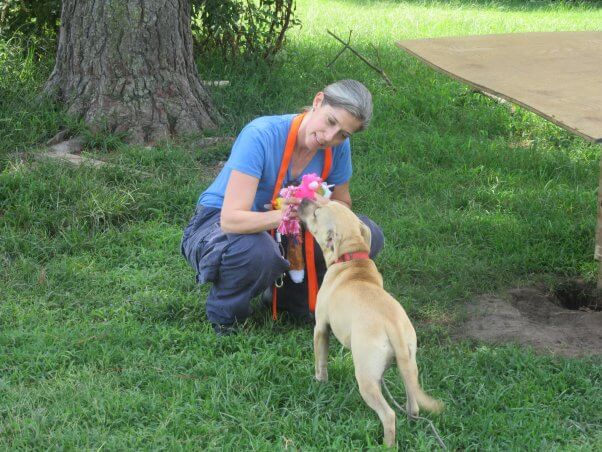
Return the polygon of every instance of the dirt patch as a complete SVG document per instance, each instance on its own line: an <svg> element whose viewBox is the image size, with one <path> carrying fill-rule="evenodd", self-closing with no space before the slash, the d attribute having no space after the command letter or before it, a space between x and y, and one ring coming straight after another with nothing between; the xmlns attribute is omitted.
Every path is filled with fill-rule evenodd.
<svg viewBox="0 0 602 452"><path fill-rule="evenodd" d="M559 298L542 287L527 287L510 290L506 296L490 295L480 295L466 305L467 318L458 330L456 337L466 337L497 344L512 343L530 346L539 351L572 357L583 356L602 356L602 312L585 307L575 310L562 307Z"/></svg>

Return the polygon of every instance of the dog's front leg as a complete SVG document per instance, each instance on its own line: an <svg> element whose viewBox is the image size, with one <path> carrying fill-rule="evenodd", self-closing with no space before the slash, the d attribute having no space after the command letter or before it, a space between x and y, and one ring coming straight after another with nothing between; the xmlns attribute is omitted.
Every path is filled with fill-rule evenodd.
<svg viewBox="0 0 602 452"><path fill-rule="evenodd" d="M329 330L328 325L317 323L314 329L314 345L315 367L315 376L318 381L325 382L328 380L327 362L328 358L329 336Z"/></svg>

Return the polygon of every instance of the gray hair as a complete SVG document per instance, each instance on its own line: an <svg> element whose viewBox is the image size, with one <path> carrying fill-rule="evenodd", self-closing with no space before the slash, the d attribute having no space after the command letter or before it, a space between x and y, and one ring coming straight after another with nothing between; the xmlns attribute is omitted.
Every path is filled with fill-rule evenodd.
<svg viewBox="0 0 602 452"><path fill-rule="evenodd" d="M327 86L323 89L324 95L324 103L334 108L341 108L345 110L361 122L360 130L366 129L372 117L372 97L370 92L363 84L355 80L349 79L339 81L335 82Z"/></svg>

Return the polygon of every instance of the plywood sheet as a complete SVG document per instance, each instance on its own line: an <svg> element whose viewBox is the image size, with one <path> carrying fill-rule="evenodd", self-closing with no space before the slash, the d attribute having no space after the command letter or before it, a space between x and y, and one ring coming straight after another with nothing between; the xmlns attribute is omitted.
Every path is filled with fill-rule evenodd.
<svg viewBox="0 0 602 452"><path fill-rule="evenodd" d="M592 31L588 32L563 32L529 33L473 36L398 41L397 45L437 69L478 89L509 100L533 111L553 122L589 140L602 143L602 32Z"/></svg>

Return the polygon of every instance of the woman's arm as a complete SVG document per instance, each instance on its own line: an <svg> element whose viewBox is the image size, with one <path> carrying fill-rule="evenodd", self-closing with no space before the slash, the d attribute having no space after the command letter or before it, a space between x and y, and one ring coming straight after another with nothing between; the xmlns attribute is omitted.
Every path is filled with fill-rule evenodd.
<svg viewBox="0 0 602 452"><path fill-rule="evenodd" d="M265 212L255 212L251 210L256 194L259 181L256 177L250 176L236 170L232 170L225 193L221 214L221 227L224 232L229 233L238 233L242 234L259 232L277 228L281 221L283 210L272 210Z"/></svg>
<svg viewBox="0 0 602 452"><path fill-rule="evenodd" d="M350 208L352 203L350 194L349 189L349 183L347 183L335 186L333 190L332 194L330 198L331 200L339 202L345 205Z"/></svg>

